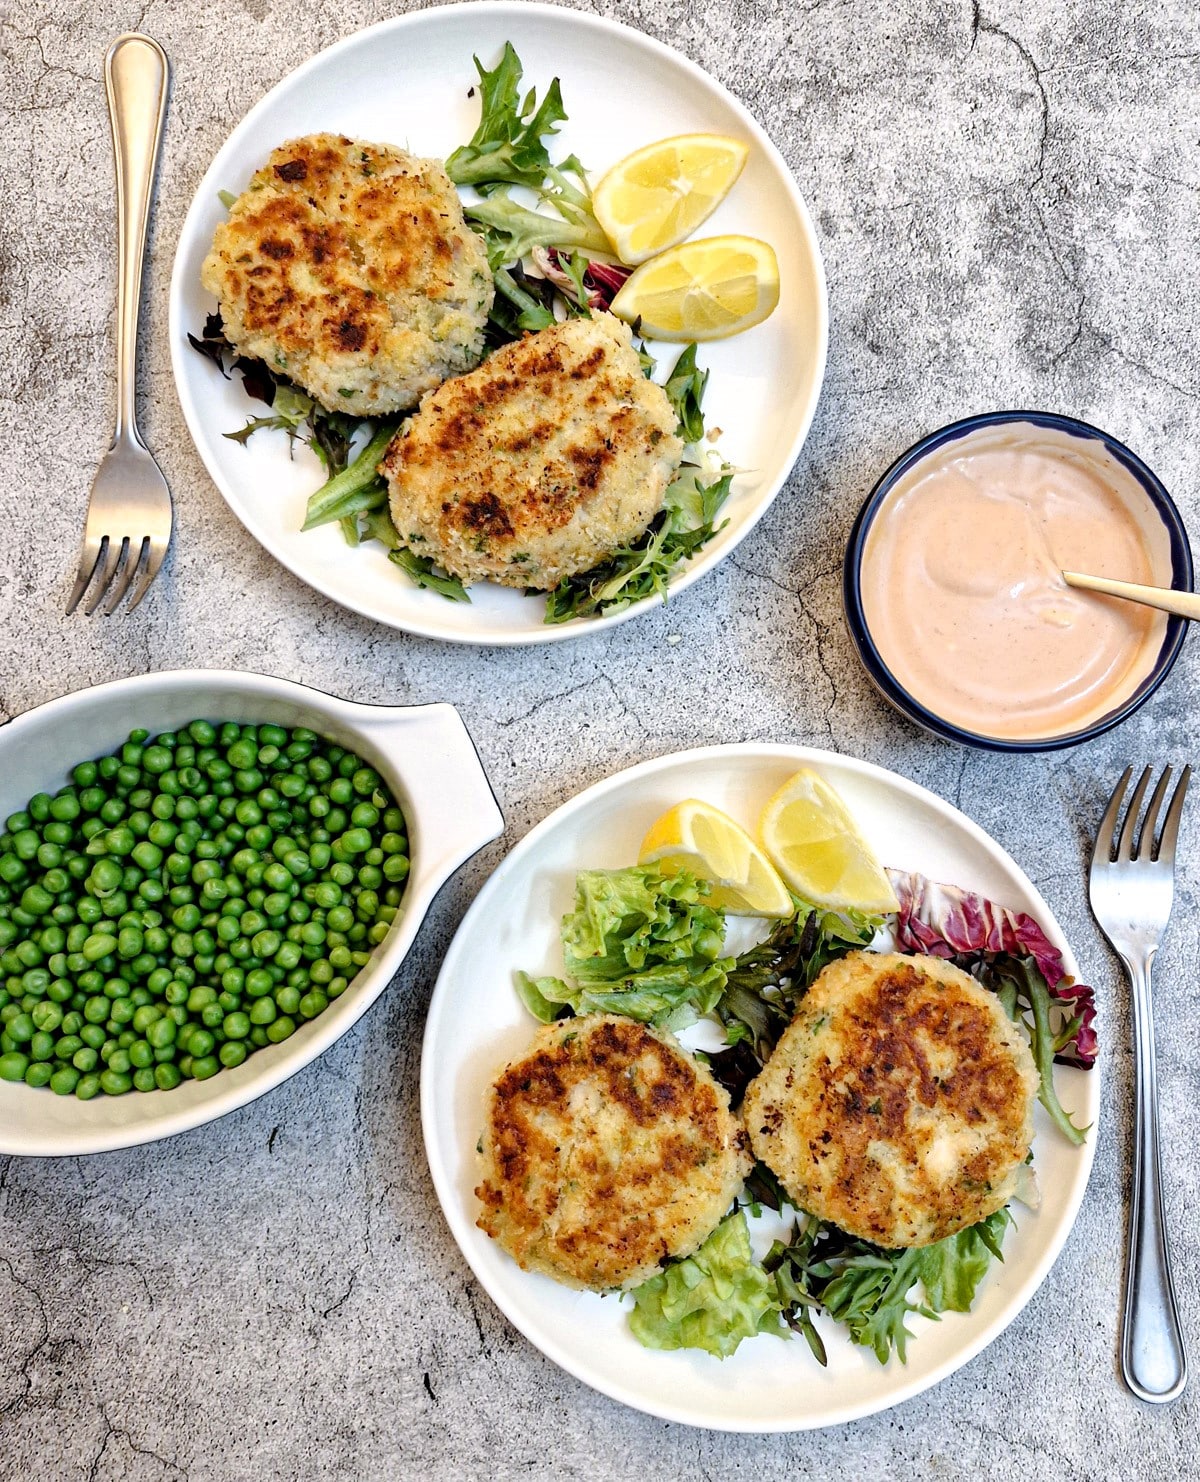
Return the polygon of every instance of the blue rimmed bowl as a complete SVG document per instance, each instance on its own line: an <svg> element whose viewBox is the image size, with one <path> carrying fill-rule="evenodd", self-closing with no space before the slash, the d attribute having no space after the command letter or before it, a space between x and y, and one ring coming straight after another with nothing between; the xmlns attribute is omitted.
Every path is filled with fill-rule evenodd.
<svg viewBox="0 0 1200 1482"><path fill-rule="evenodd" d="M1007 424L1027 424L1100 445L1105 452L1132 476L1161 520L1169 543L1173 589L1193 591L1194 569L1187 533L1178 509L1160 480L1138 456L1109 434L1083 421L1059 414L1028 411L1001 411L964 418L929 434L906 451L885 472L868 495L856 519L848 541L843 570L843 596L848 629L869 678L882 695L906 717L936 736L965 745L1007 753L1047 751L1071 746L1096 738L1119 724L1146 702L1167 676L1183 645L1187 621L1171 616L1153 667L1136 688L1106 713L1077 731L1045 737L1001 738L970 731L947 720L916 698L897 681L881 654L868 627L862 596L861 566L866 540L875 519L898 482L917 465L944 446L977 431Z"/></svg>

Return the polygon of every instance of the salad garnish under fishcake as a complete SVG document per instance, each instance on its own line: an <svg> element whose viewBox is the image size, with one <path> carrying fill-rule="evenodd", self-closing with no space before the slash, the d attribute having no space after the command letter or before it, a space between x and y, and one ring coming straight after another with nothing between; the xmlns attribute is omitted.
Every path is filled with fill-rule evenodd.
<svg viewBox="0 0 1200 1482"><path fill-rule="evenodd" d="M559 1046L596 1024L637 1024L680 1035L704 1021L709 1049L690 1051L740 1107L757 1162L731 1207L707 1209L711 1232L701 1245L662 1251L659 1268L632 1289L631 1331L646 1347L703 1349L723 1359L754 1335L801 1333L820 1363L827 1359L817 1318L829 1319L880 1359L906 1355L908 1315L967 1311L1012 1222L1010 1199L1038 1207L1031 1149L1035 1097L1070 1143L1083 1142L1054 1090L1056 1059L1087 1069L1096 1058L1093 992L1066 977L1061 956L1036 920L967 891L880 867L836 792L814 772L804 770L787 781L764 808L757 845L733 818L694 798L678 804L650 826L636 867L579 872L574 909L562 921L563 977L516 974L518 996ZM536 1187L548 1228L577 1195L575 1156L555 1121L530 1117L531 1136L568 1149L557 1186L541 1161ZM604 1196L604 1239L610 1243L643 1233L642 1186L621 1180ZM727 915L771 914L762 939L738 951L727 934ZM589 1155L619 1166L624 1130L595 1123L589 1128ZM795 1222L759 1257L749 1236L767 1208ZM513 1187L530 1187L519 1140L505 1176ZM490 1174L478 1191L486 1206L480 1225L494 1234ZM501 1241L525 1263L564 1280L562 1267L525 1259L512 1242ZM857 908L845 893L852 880L871 896L868 909ZM793 909L781 912L771 870ZM495 1167L495 1135L480 1143ZM556 1104L571 1104L571 1089L558 1087ZM640 1119L638 1136L652 1140L655 1129ZM531 1095L526 1060L517 1078Z"/></svg>
<svg viewBox="0 0 1200 1482"><path fill-rule="evenodd" d="M408 410L423 393L479 363L494 290L485 243L466 223L459 197L439 160L417 158L396 147L322 133L293 140L276 148L230 207L200 272L203 285L218 298L225 337L240 355L261 360L303 389L329 410L361 417Z"/></svg>
<svg viewBox="0 0 1200 1482"><path fill-rule="evenodd" d="M563 322L495 351L481 367L430 392L390 446L379 468L389 484L391 517L399 542L417 555L429 557L464 584L486 578L508 586L545 590L592 568L638 538L662 508L665 491L679 467L684 442L676 435L677 416L664 390L643 375L629 328L605 312Z"/></svg>

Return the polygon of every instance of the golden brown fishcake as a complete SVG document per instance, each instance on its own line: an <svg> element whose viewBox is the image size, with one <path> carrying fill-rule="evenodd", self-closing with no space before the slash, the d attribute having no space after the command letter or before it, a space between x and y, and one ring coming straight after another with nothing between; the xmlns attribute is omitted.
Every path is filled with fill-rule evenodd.
<svg viewBox="0 0 1200 1482"><path fill-rule="evenodd" d="M439 161L414 157L397 148L320 133L291 141L275 150L219 226L201 272L202 284L219 298L226 335L239 351L281 371L330 409L363 415L409 409L427 390L479 363L494 287L482 239L466 225L458 195Z"/></svg>
<svg viewBox="0 0 1200 1482"><path fill-rule="evenodd" d="M1029 1045L994 995L957 967L934 957L855 952L827 967L815 981L763 1070L747 1091L742 1114L756 1155L774 1171L797 1206L861 1238L889 1247L926 1246L982 1219L1009 1202L1033 1137L1032 1113L1039 1082Z"/></svg>
<svg viewBox="0 0 1200 1482"><path fill-rule="evenodd" d="M476 1193L484 1208L476 1222L525 1268L542 1272L567 1285L601 1290L633 1287L652 1275L666 1258L694 1253L728 1210L750 1166L742 1130L720 1085L669 1034L613 1014L560 1021L540 1029L530 1050L502 1070L489 1093L486 1124L481 1143L485 1169Z"/></svg>
<svg viewBox="0 0 1200 1482"><path fill-rule="evenodd" d="M417 554L427 555L465 583L487 578L508 586L549 590L565 577L590 569L642 534L661 506L683 450L666 392L643 376L628 327L605 312L569 320L497 349L478 370L448 382L424 398L420 410L399 433L380 467L390 483L392 519L402 542Z"/></svg>

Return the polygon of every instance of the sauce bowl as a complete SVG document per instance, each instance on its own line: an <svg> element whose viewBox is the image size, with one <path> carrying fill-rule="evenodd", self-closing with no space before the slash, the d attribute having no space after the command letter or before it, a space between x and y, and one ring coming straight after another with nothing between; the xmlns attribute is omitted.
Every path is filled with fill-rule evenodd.
<svg viewBox="0 0 1200 1482"><path fill-rule="evenodd" d="M1188 625L1181 617L1170 617L1158 649L1135 688L1116 697L1111 707L1076 729L1050 735L993 735L967 728L938 713L931 703L918 698L895 677L871 631L864 602L863 558L872 526L898 484L922 464L970 434L1026 425L1079 444L1080 458L1113 464L1145 497L1151 520L1161 521L1163 542L1169 549L1172 588L1191 592L1194 574L1190 546L1179 511L1161 482L1135 454L1108 434L1082 421L1058 414L1027 411L1004 411L968 417L935 431L917 442L890 466L870 492L855 521L848 542L843 571L843 597L848 629L868 676L881 694L905 716L935 736L965 745L1003 752L1049 751L1079 744L1107 732L1139 708L1163 682L1178 656Z"/></svg>
<svg viewBox="0 0 1200 1482"><path fill-rule="evenodd" d="M250 1102L301 1069L345 1033L380 995L399 968L436 893L461 864L502 831L504 821L468 733L456 710L448 704L398 707L353 703L283 679L230 671L188 670L145 675L87 689L49 702L0 727L0 820L18 810L38 791L58 789L75 763L114 751L136 726L155 733L176 729L197 718L306 727L357 753L381 774L406 817L411 867L407 887L391 930L343 993L284 1041L257 1050L240 1065L166 1091L135 1092L83 1101L19 1083L0 1082L0 1153L32 1156L77 1155L121 1148L162 1138L197 1126Z"/></svg>

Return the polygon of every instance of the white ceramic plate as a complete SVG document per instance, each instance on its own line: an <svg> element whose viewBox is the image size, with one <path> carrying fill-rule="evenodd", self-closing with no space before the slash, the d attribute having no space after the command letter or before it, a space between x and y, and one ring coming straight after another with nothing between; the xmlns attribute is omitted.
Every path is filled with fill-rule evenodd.
<svg viewBox="0 0 1200 1482"><path fill-rule="evenodd" d="M564 9L525 3L481 3L416 12L369 28L319 54L280 83L238 125L208 170L187 215L177 251L171 290L170 335L176 385L193 439L215 483L246 529L301 580L351 609L397 628L451 641L510 645L560 640L621 622L647 604L604 618L546 627L543 600L481 583L466 606L413 587L374 542L352 551L335 525L300 534L306 498L322 481L317 458L301 447L292 459L283 433L260 433L245 447L223 438L257 412L236 378L228 383L186 342L215 305L199 285L200 267L224 212L218 191L240 191L274 146L297 135L328 129L441 157L471 137L479 121L473 53L491 67L509 39L525 64L525 83L542 91L557 74L570 118L552 146L555 159L577 152L594 176L633 149L664 135L703 130L737 136L751 143L750 159L731 196L703 228L705 235L737 231L771 241L780 259L781 304L769 321L729 341L701 346L700 363L712 371L705 403L709 426L723 429L722 450L741 473L726 507L729 524L671 584L678 591L703 575L749 532L786 480L813 418L824 371L828 322L824 272L810 217L783 159L744 107L701 69L669 48L614 22ZM679 347L663 347L663 372Z"/></svg>
<svg viewBox="0 0 1200 1482"><path fill-rule="evenodd" d="M575 873L582 867L620 867L633 861L647 826L665 809L688 795L703 798L751 826L770 794L801 765L812 765L837 787L883 862L969 887L1037 917L1075 975L1078 967L1047 905L1014 860L964 815L922 788L885 770L832 754L786 745L744 744L691 751L641 764L586 790L537 826L505 860L475 900L450 948L431 1003L422 1064L422 1108L426 1147L436 1188L451 1230L479 1280L506 1316L546 1355L600 1392L665 1419L718 1429L755 1432L797 1430L845 1422L888 1408L934 1384L965 1363L1015 1319L1046 1275L1072 1227L1091 1168L1100 1095L1099 1074L1060 1067L1055 1074L1062 1101L1078 1123L1093 1126L1084 1149L1071 1147L1037 1108L1035 1163L1044 1203L1037 1214L1016 1206L1017 1228L1007 1234L1004 1263L992 1265L970 1314L948 1314L938 1323L912 1318L907 1366L893 1360L885 1367L822 1318L830 1365L820 1369L802 1339L754 1338L723 1362L697 1350L663 1353L642 1349L628 1331L628 1303L568 1289L522 1270L476 1227L479 1136L487 1085L504 1062L526 1048L536 1027L515 996L512 971L561 972L560 917L571 907Z"/></svg>

